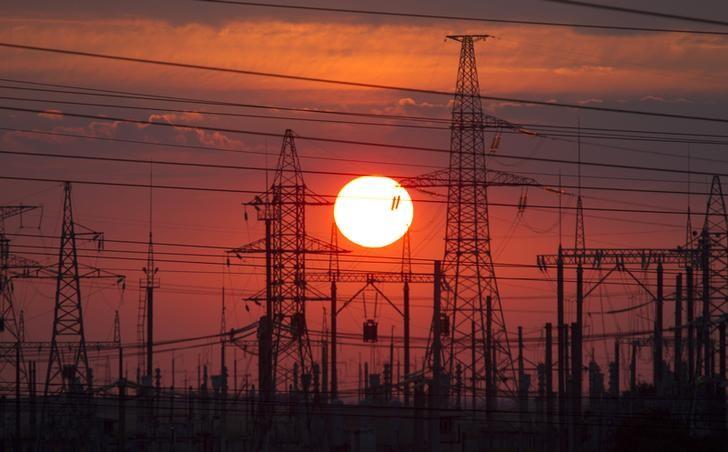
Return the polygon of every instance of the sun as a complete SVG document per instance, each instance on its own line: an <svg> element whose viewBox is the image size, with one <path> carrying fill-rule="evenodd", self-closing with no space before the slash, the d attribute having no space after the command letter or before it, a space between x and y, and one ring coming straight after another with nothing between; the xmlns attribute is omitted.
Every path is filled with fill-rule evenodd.
<svg viewBox="0 0 728 452"><path fill-rule="evenodd" d="M350 181L340 191L335 202L334 211L334 218L338 228L344 236L353 242L364 247L377 248L386 246L396 241L406 233L412 222L414 210L410 195L398 182L388 177L376 176L363 176Z"/></svg>

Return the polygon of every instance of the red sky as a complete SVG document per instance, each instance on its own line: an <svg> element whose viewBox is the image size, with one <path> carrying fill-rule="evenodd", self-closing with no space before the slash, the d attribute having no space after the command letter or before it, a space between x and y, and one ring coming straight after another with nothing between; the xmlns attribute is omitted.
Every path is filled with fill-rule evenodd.
<svg viewBox="0 0 728 452"><path fill-rule="evenodd" d="M486 26L454 22L373 20L325 15L274 15L243 9L207 10L208 5L186 5L174 13L134 7L111 12L104 7L71 11L25 7L18 3L0 21L0 41L277 73L449 91L453 90L459 53L457 44L443 39L447 33L490 32L497 38L477 45L481 90L488 95L706 116L725 116L728 39L722 37L659 33L600 33L528 26ZM238 152L207 151L40 135L0 129L2 150L209 163L273 168L281 140L241 134L125 124L109 120L72 118L62 113L69 112L281 133L289 127L301 135L448 148L448 131L329 124L301 121L315 115L229 107L195 107L232 113L271 114L299 119L277 120L49 103L49 99L138 105L173 105L157 102L105 99L12 89L25 83L2 82L0 105L46 110L42 115L0 109L3 127L231 149ZM0 78L288 107L329 109L348 112L448 117L448 97L353 88L3 49ZM162 288L158 297L157 328L159 340L217 333L220 321L220 285L230 290L227 328L247 325L262 313L254 304L248 312L240 298L261 288L262 278L245 267L224 269L219 250L157 247L158 252L200 252L195 264L162 261L176 257L158 255ZM521 324L529 336L539 336L544 322L554 320L554 284L535 268L509 267L500 264L534 264L536 254L556 252L560 226L555 209L527 208L521 221L510 206L491 208L493 242L506 318L511 332ZM244 194L154 190L154 235L161 242L233 247L261 237L262 229L252 214L246 223L241 204L252 197ZM304 170L413 176L447 165L447 154L406 151L298 140ZM148 191L141 189L79 185L74 187L75 215L80 223L105 232L107 239L145 241L148 221ZM110 259L119 252L145 247L109 242L103 255L83 251L86 263L108 267L126 274L130 283L121 301L119 290L84 284L86 319L89 340L110 340L114 310L120 308L124 341L136 340L137 279L141 276L142 261ZM726 172L721 145L674 143L584 139L582 161L686 169L688 151L692 170ZM725 127L715 124L489 102L486 111L517 123L576 125L708 133L724 133ZM685 216L630 213L586 212L589 246L675 246L684 239ZM4 155L0 176L148 183L149 165ZM505 155L576 159L575 143L506 134L491 167L530 175L547 184L576 184L576 167L499 158ZM264 191L266 175L262 171L154 166L154 183ZM582 166L584 186L686 190L686 175ZM1 203L43 203L41 235L57 235L62 205L60 184L1 181ZM445 213L443 204L416 201L412 251L418 260L442 257ZM18 304L25 309L29 340L47 340L51 330L53 285L17 283ZM586 207L685 210L687 196L584 190ZM619 279L600 296L594 295L587 324L592 332L645 327L646 319L629 321L594 313L640 301ZM26 256L52 263L56 240L12 237L15 250L50 254ZM426 337L431 288L422 286L415 292L415 336ZM352 176L306 174L309 188L324 195L334 195ZM333 209L312 207L308 213L310 234L328 240ZM363 308L359 301L341 315L342 330L359 333ZM375 259L400 256L401 242L380 250L365 250L342 240L342 246ZM368 348L350 346L342 353L348 363L371 358ZM493 203L518 203L519 190L492 191ZM556 196L531 189L528 204L558 204ZM573 242L573 211L563 211L563 243ZM381 304L380 332L399 323L394 312ZM348 257L342 268L394 270L397 265L354 263ZM16 220L5 225L10 233L40 234L27 226L40 220L36 215L20 229ZM179 353L180 367L190 370L197 362L197 351ZM462 1L463 13L486 16L489 9ZM321 309L316 305L308 311L312 328L320 328ZM692 176L692 190L705 192L707 176ZM204 349L201 359L217 363L217 351ZM693 211L703 210L704 196L692 196ZM535 9L530 16L553 18L553 11ZM167 370L171 355L159 355L157 365ZM572 20L599 20L592 15L570 13ZM524 18L523 5L513 5L512 16ZM350 385L357 369L348 367L345 380ZM433 200L428 194L412 193L416 200ZM324 268L328 263L313 261L309 266ZM400 287L386 288L396 299ZM534 347L529 356L538 360L540 351ZM573 199L565 196L564 206L573 207ZM41 99L31 103L9 97Z"/></svg>

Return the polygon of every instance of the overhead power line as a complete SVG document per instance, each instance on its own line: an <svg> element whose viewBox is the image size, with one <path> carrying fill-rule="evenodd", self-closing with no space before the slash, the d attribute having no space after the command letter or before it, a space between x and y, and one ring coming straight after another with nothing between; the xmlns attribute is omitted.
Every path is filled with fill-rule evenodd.
<svg viewBox="0 0 728 452"><path fill-rule="evenodd" d="M218 111L173 108L160 106L118 104L38 98L32 98L9 96L0 96L1 100L98 107L145 111L160 111L173 113L194 114L205 116L239 117L248 118L338 124L421 129L438 130L451 130L443 119L442 126L375 122L353 121L337 119L310 118L287 116L280 116ZM518 134L535 135L540 138L549 138L553 139L566 138L589 138L603 140L635 141L640 142L647 141L656 142L719 145L727 145L728 141L696 139L687 137L640 135L611 132L598 132L587 129L580 134L574 132L572 128L560 126L534 127L529 126L515 130L497 130L501 134ZM660 153L660 155L676 156L674 154Z"/></svg>
<svg viewBox="0 0 728 452"><path fill-rule="evenodd" d="M61 114L71 117L108 121L113 121L156 126L230 133L269 137L281 138L285 135L280 133L238 129L196 125L185 123L163 122L128 118L106 115L92 115L66 111ZM497 157L503 159L530 161L559 164L567 164L598 167L669 173L714 176L712 175L728 176L728 173L722 173L690 170L653 167L623 164L617 164L539 157L510 155L502 154ZM315 136L296 135L297 139L329 143L396 149L449 154L449 149L389 143L373 142L357 140L348 140ZM47 112L46 110L25 108L0 105L0 110L6 110L38 114Z"/></svg>
<svg viewBox="0 0 728 452"><path fill-rule="evenodd" d="M108 157L42 152L20 151L4 150L0 149L0 154L32 157L86 160L116 163L127 163L149 165L157 165L234 170L272 172L277 168L258 166L221 164L176 161L172 160L149 160L115 157ZM560 189L575 189L580 188L584 190L640 193L690 195L700 195L709 196L710 192L641 188L597 186L582 185L578 186L574 185L562 184ZM370 172L349 172L325 170L296 170L302 173L321 175L354 177L369 176ZM539 187L543 184L531 183L515 183L511 184L503 183L502 186L527 187ZM396 180L400 180L410 177L404 175L382 174ZM423 202L419 199L412 199L416 202ZM333 197L336 195L322 195Z"/></svg>
<svg viewBox="0 0 728 452"><path fill-rule="evenodd" d="M726 32L685 29L635 26L588 24L573 22L559 22L494 18L475 17L420 13L342 8L321 7L295 4L277 4L228 0L195 0L199 2L223 4L250 7L268 8L317 12L369 15L437 20L450 20L502 24L509 24L588 29L672 33L706 34L711 35L726 35Z"/></svg>
<svg viewBox="0 0 728 452"><path fill-rule="evenodd" d="M597 4L588 2L571 0L543 0L548 2L576 6L605 10L609 11L626 13L645 16L677 20L696 23L724 26L728 26L728 22L720 20L703 18L653 11L643 10L612 5L604 4Z"/></svg>
<svg viewBox="0 0 728 452"><path fill-rule="evenodd" d="M160 101L176 103L210 105L226 107L234 107L297 112L311 114L346 116L402 121L421 122L446 125L449 130L452 118L428 116L345 111L307 107L305 108L288 106L245 103L207 99L163 95L154 93L106 89L84 86L41 82L19 79L0 78L0 81L29 85L33 86L0 85L0 88L16 90L46 92L50 93L126 99ZM529 131L543 131L564 130L571 131L576 134L590 131L601 132L615 132L627 134L638 134L661 135L676 137L728 138L726 134L713 134L690 132L679 132L672 130L654 130L575 126L571 125L534 123L511 124ZM64 89L56 89L38 88L37 86L59 88ZM389 126L396 125L391 123L382 123ZM700 157L691 157L695 160L700 160ZM501 119L491 116L496 121Z"/></svg>
<svg viewBox="0 0 728 452"><path fill-rule="evenodd" d="M236 149L202 145L198 145L120 138L43 130L8 127L0 127L0 131L15 132L23 134L46 136L54 136L115 143L125 143L156 147L164 147L195 150L270 156L276 156L278 153L245 149ZM323 156L303 155L299 152L299 157L303 159L332 161L365 164L373 164L412 168L440 169L442 165L436 165L420 163L387 161L381 160L343 158L331 156ZM673 183L685 184L682 180L637 177L627 177L600 175L583 175L580 177L588 179L645 182ZM534 176L565 177L576 177L576 174L560 173L552 173L540 171L518 171L522 175ZM728 163L728 161L718 159L700 158L693 157L693 160L701 160L718 163ZM655 154L678 158L683 156L673 154L661 153ZM614 146L602 145L602 147L612 148ZM641 152L636 149L632 152ZM651 154L651 151L643 151Z"/></svg>
<svg viewBox="0 0 728 452"><path fill-rule="evenodd" d="M181 68L255 76L352 87L435 95L453 97L455 93L447 91L419 88L350 81L268 72L196 64L109 54L29 45L5 42L0 42L0 47L15 49L102 59ZM728 124L728 118L653 112L639 110L605 107L505 97L480 95L479 98L486 100L517 103L541 106L566 108L614 113L699 121L722 123Z"/></svg>
<svg viewBox="0 0 728 452"><path fill-rule="evenodd" d="M31 182L38 182L61 183L67 182L82 185L89 185L132 188L177 190L190 191L215 192L237 194L260 194L259 191L251 190L181 185L165 185L107 181L94 179L79 180L75 179L61 178L28 177L20 176L0 175L0 180L7 180ZM592 211L622 213L671 215L686 215L685 211L662 209L637 209L594 207L583 207L583 211ZM576 210L578 207L541 204L530 204L526 206L533 209L572 210ZM517 203L489 202L489 206L502 207L523 208L523 204ZM446 204L447 200L433 199L418 199L414 202L441 204ZM335 199L335 195L318 195L325 198Z"/></svg>

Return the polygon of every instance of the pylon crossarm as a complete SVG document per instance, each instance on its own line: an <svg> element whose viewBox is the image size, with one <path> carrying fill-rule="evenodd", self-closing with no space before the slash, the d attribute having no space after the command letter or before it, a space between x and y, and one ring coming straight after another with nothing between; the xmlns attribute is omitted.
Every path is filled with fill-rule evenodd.
<svg viewBox="0 0 728 452"><path fill-rule="evenodd" d="M652 300L656 300L656 295L638 278L627 268L624 268L624 270L637 284L640 287L649 295Z"/></svg>
<svg viewBox="0 0 728 452"><path fill-rule="evenodd" d="M664 264L684 264L687 257L692 262L700 262L701 248L672 248L662 249L636 248L632 249L628 248L623 249L615 248L599 248L573 249L563 248L560 254L537 256L537 263L542 267L556 266L560 257L565 265L589 265L593 268L598 268L603 264L618 264L622 265L635 264L645 267L652 263L662 262Z"/></svg>
<svg viewBox="0 0 728 452"><path fill-rule="evenodd" d="M380 283L403 283L406 281L410 283L426 283L430 284L434 281L432 274L426 273L412 273L404 275L400 272L378 272L356 271L340 271L335 277L336 282L347 283L365 283L369 281ZM306 276L308 282L330 282L332 278L331 274L327 272L309 272Z"/></svg>
<svg viewBox="0 0 728 452"><path fill-rule="evenodd" d="M610 276L614 271L619 269L622 268L618 265L613 267L596 282L589 290L585 292L584 297L585 299L589 297L590 294L604 283Z"/></svg>
<svg viewBox="0 0 728 452"><path fill-rule="evenodd" d="M372 287L374 288L376 292L380 294L385 300L400 316L404 317L404 314L392 301L376 284L372 283Z"/></svg>
<svg viewBox="0 0 728 452"><path fill-rule="evenodd" d="M327 242L321 240L310 236L305 236L305 248L301 250L294 248L279 248L273 247L269 250L273 253L292 253L301 251L306 254L342 254L349 253L352 251L333 246ZM244 254L257 254L266 253L266 239L259 239L237 248L227 250L225 253L232 254L241 259Z"/></svg>
<svg viewBox="0 0 728 452"><path fill-rule="evenodd" d="M56 274L55 265L45 265L33 260L22 257L14 254L10 254L7 260L7 264L4 269L7 271L7 276L11 279L35 278L43 275L49 277L55 278Z"/></svg>
<svg viewBox="0 0 728 452"><path fill-rule="evenodd" d="M0 222L16 216L22 215L24 213L40 208L40 206L22 205L4 205L0 207Z"/></svg>

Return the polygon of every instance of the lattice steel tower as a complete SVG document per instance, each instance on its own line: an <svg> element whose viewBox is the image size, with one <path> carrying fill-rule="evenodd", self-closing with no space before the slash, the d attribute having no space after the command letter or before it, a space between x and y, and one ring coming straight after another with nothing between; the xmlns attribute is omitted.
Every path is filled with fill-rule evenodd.
<svg viewBox="0 0 728 452"><path fill-rule="evenodd" d="M64 186L64 208L56 287L54 318L51 346L46 376L44 394L71 391L82 391L88 387L89 379L89 366L83 322L75 227L73 217L71 194L71 185L67 182Z"/></svg>
<svg viewBox="0 0 728 452"><path fill-rule="evenodd" d="M0 376L4 376L7 368L16 368L16 346L23 341L22 327L17 315L14 299L13 278L33 277L33 270L40 270L40 264L21 258L10 253L10 242L5 233L5 220L39 208L35 206L16 205L18 206L0 206L0 339L2 343L0 347ZM20 352L20 375L23 382L27 382L27 371L21 347ZM12 387L14 383L6 376L0 383L0 393L4 393Z"/></svg>
<svg viewBox="0 0 728 452"><path fill-rule="evenodd" d="M124 276L108 272L99 268L79 264L76 244L78 240L93 241L100 252L103 248L103 233L94 231L74 222L71 184L67 182L64 186L64 207L56 279L56 286L53 329L44 390L45 396L71 392L76 393L88 391L92 380L92 374L88 359L82 309L80 283L82 279L114 279L124 289Z"/></svg>
<svg viewBox="0 0 728 452"><path fill-rule="evenodd" d="M474 373L476 388L479 384L478 377L485 375L486 391L493 398L495 385L500 381L513 383L513 365L493 262L488 209L488 184L485 139L485 120L481 102L474 46L474 42L487 39L488 35L459 35L447 37L461 43L461 47L456 89L452 110L450 156L448 174L448 197L445 248L442 270L446 280L442 309L449 319L449 332L443 339L443 370L452 377L459 363L466 375ZM488 329L487 312L488 297L492 304L492 322ZM488 342L493 345L486 352Z"/></svg>
<svg viewBox="0 0 728 452"><path fill-rule="evenodd" d="M268 391L274 392L285 378L292 383L293 388L305 391L312 390L313 357L306 323L306 302L313 300L325 300L329 297L322 294L306 283L306 255L337 253L337 248L325 242L307 235L305 223L305 206L318 205L329 205L330 202L311 192L304 182L293 134L289 128L285 133L273 182L267 192L258 196L250 203L258 212L258 219L266 222L266 238L262 239L229 251L240 256L247 253L266 253L268 280L265 288L249 299L266 302L269 315L261 319L261 333L262 337L260 389L264 394ZM270 356L265 349L269 348Z"/></svg>
<svg viewBox="0 0 728 452"><path fill-rule="evenodd" d="M703 266L704 276L703 285L708 284L709 288L708 303L703 303L703 316L704 337L709 337L716 333L718 322L728 314L728 220L721 182L719 176L713 176L709 197L707 202L706 211L701 240L704 251L704 259ZM709 340L703 340L704 352L705 375L709 374L707 368L713 364L705 358L710 352Z"/></svg>

